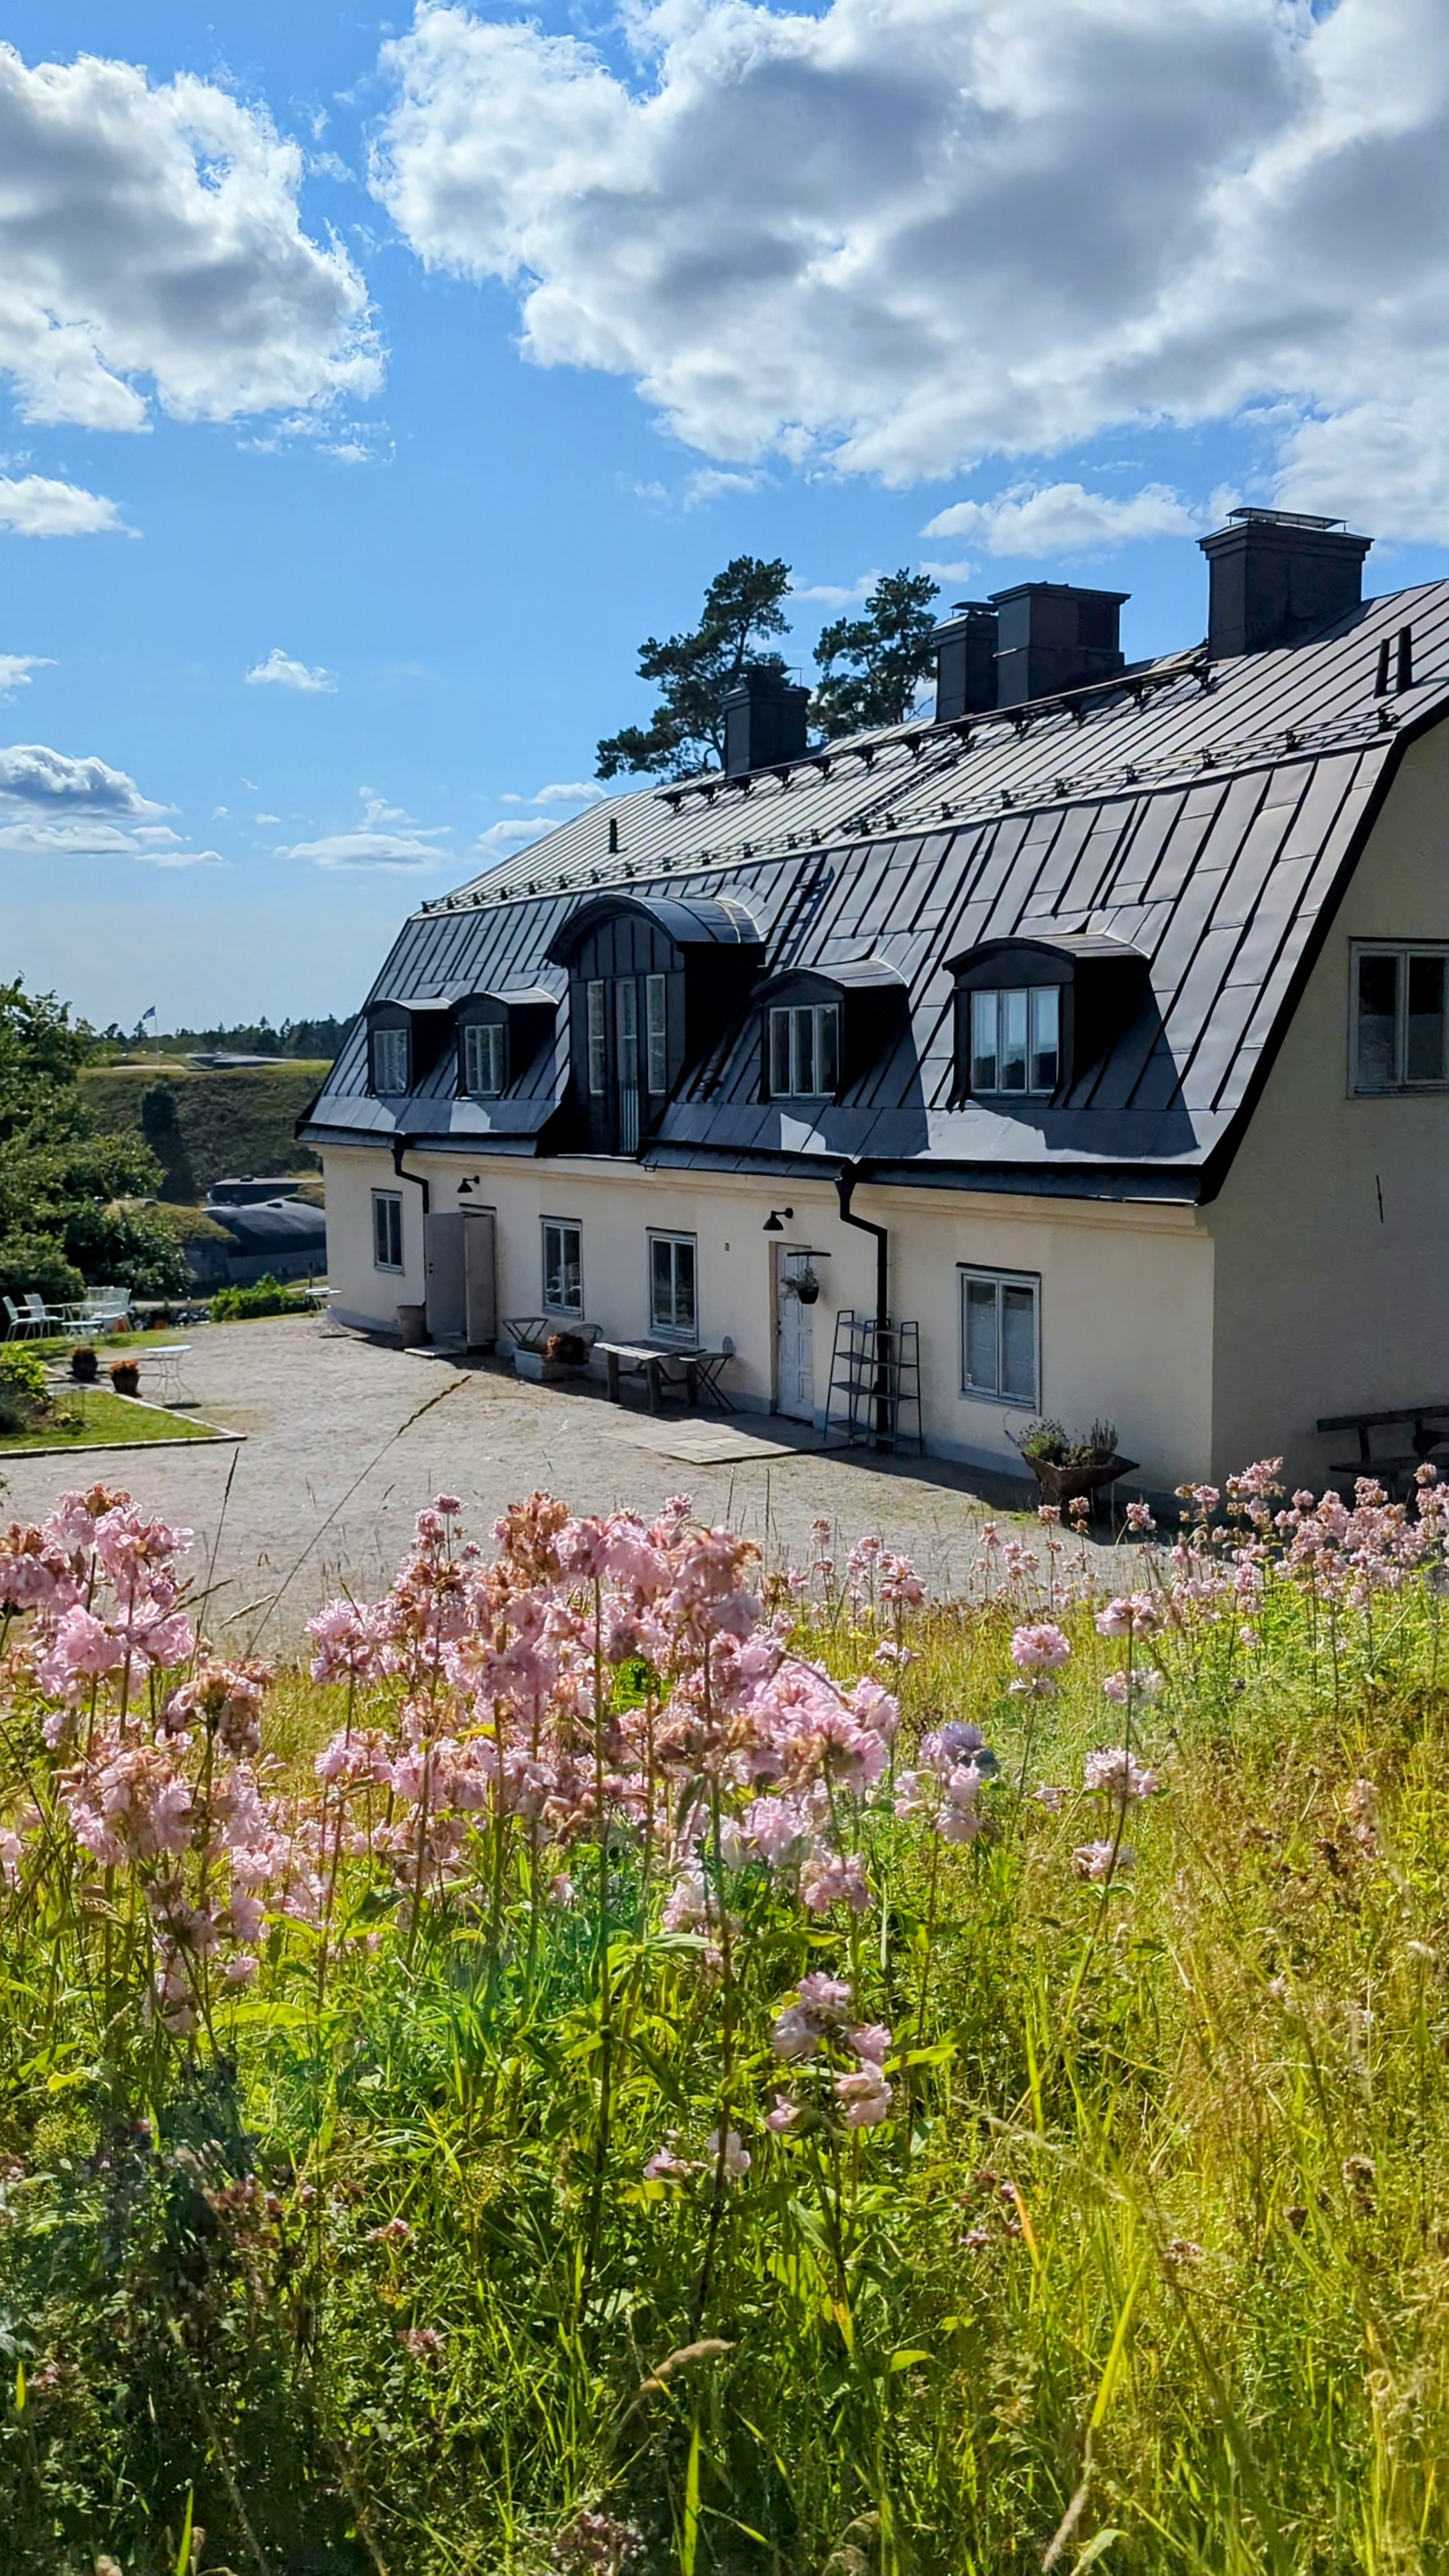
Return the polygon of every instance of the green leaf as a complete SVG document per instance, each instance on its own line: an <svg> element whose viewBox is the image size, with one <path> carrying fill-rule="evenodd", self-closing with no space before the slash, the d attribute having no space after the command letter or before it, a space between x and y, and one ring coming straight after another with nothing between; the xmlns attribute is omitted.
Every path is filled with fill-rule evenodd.
<svg viewBox="0 0 1449 2576"><path fill-rule="evenodd" d="M681 2539L681 2576L694 2576L699 2527L701 2438L699 2417L695 2415L687 2464L683 2529Z"/></svg>
<svg viewBox="0 0 1449 2576"><path fill-rule="evenodd" d="M933 2355L928 2350L917 2348L903 2348L892 2353L887 2364L887 2373L895 2373L932 2359Z"/></svg>
<svg viewBox="0 0 1449 2576"><path fill-rule="evenodd" d="M1074 2563L1073 2576L1079 2576L1081 2571L1097 2563L1105 2554L1107 2550L1123 2533L1117 2527L1104 2527L1085 2543Z"/></svg>
<svg viewBox="0 0 1449 2576"><path fill-rule="evenodd" d="M192 2547L194 2492L189 2485L187 2495L181 2539L176 2561L175 2576L189 2576Z"/></svg>

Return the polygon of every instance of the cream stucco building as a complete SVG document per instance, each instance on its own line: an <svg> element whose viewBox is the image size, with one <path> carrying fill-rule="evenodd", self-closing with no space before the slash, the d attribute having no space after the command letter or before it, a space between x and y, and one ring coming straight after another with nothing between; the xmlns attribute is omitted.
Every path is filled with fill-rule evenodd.
<svg viewBox="0 0 1449 2576"><path fill-rule="evenodd" d="M1209 639L1200 649L1129 669L1116 649L1116 595L1040 583L960 608L941 629L935 718L811 750L801 694L748 675L732 705L725 770L603 804L407 922L303 1131L324 1157L334 1310L358 1327L491 1340L516 1317L598 1327L608 1339L730 1351L724 1383L739 1406L825 1421L843 1341L914 1325L926 1450L985 1468L1016 1468L1012 1434L1038 1413L1075 1427L1111 1418L1149 1493L1279 1452L1294 1476L1320 1481L1344 1443L1316 1431L1321 1416L1449 1399L1449 583L1362 602L1363 542L1327 524L1245 512L1209 541Z"/></svg>

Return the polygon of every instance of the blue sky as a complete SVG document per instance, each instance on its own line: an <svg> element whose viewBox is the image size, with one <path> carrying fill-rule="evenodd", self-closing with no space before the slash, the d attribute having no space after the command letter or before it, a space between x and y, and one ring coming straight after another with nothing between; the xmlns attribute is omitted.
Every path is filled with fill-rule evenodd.
<svg viewBox="0 0 1449 2576"><path fill-rule="evenodd" d="M1123 641L1135 655L1195 640L1206 591L1194 535L1239 497L1343 513L1377 538L1367 586L1390 589L1444 571L1444 21L1426 0L1177 0L1036 0L838 0L802 16L720 0L666 0L625 13L307 6L2 3L0 145L12 182L0 265L20 290L0 334L0 970L61 991L98 1022L294 1016L355 1006L401 914L577 808L599 735L648 712L632 667L640 637L692 621L706 580L737 551L785 555L799 588L791 654L807 677L818 627L877 570L939 565L944 600L1046 575L1130 590Z"/></svg>

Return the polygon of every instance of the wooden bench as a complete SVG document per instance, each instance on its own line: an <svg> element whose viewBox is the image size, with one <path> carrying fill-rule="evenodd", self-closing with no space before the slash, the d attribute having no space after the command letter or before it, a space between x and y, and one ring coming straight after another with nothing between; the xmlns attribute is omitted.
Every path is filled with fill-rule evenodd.
<svg viewBox="0 0 1449 2576"><path fill-rule="evenodd" d="M1320 1433L1352 1430L1358 1434L1359 1456L1355 1461L1332 1462L1331 1474L1377 1478L1392 1494L1401 1478L1408 1481L1436 1447L1449 1442L1449 1403L1426 1402L1406 1407L1320 1418L1316 1426ZM1412 1424L1409 1451L1374 1456L1371 1433ZM1430 1428L1436 1421L1442 1428Z"/></svg>

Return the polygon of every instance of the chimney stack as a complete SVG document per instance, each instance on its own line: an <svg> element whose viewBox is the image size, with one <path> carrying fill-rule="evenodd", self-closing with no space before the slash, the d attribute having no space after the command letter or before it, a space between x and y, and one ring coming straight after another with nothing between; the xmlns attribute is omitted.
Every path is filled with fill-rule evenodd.
<svg viewBox="0 0 1449 2576"><path fill-rule="evenodd" d="M1120 607L1130 595L1045 582L1027 582L991 596L998 616L996 705L1010 707L1114 678L1125 666L1118 638Z"/></svg>
<svg viewBox="0 0 1449 2576"><path fill-rule="evenodd" d="M1199 541L1210 565L1208 653L1215 660L1294 644L1338 622L1361 604L1361 566L1373 540L1348 533L1343 521L1246 506L1230 512L1226 527Z"/></svg>
<svg viewBox="0 0 1449 2576"><path fill-rule="evenodd" d="M724 769L729 777L739 777L758 770L778 767L804 757L807 745L807 717L810 689L788 682L782 673L767 666L747 666L738 685L724 700L725 746Z"/></svg>
<svg viewBox="0 0 1449 2576"><path fill-rule="evenodd" d="M954 604L950 618L936 627L932 638L937 658L936 721L941 724L996 707L998 619L995 609L985 602L961 601Z"/></svg>

